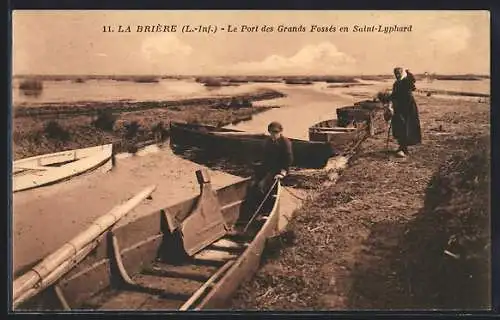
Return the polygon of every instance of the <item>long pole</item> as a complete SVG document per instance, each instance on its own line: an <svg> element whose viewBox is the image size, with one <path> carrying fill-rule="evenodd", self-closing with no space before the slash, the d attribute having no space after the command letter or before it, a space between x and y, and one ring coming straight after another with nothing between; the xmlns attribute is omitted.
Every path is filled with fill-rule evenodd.
<svg viewBox="0 0 500 320"><path fill-rule="evenodd" d="M245 227L243 231L246 232L248 228L255 218L260 211L265 202L274 188L275 186L279 181L279 179L275 179L273 184L270 188L266 195L249 221Z"/></svg>
<svg viewBox="0 0 500 320"><path fill-rule="evenodd" d="M390 119L390 123L389 125L387 137L386 144L386 148L387 152L389 150L389 146L390 134L392 127L392 122Z"/></svg>
<svg viewBox="0 0 500 320"><path fill-rule="evenodd" d="M27 291L32 289L42 282L52 273L68 260L74 258L85 247L127 214L130 211L138 205L152 193L156 188L156 184L148 187L123 204L116 206L110 211L93 222L89 228L65 244L59 249L45 258L45 259L23 275L14 280L13 287L13 301L15 301Z"/></svg>

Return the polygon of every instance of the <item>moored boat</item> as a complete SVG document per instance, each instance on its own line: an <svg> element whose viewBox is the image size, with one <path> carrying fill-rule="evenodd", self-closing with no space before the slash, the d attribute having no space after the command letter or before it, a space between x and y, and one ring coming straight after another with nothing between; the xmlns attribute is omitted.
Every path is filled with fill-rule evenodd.
<svg viewBox="0 0 500 320"><path fill-rule="evenodd" d="M170 144L174 150L188 148L199 148L211 155L223 155L239 161L244 161L249 163L261 160L263 154L264 142L267 136L263 134L253 134L242 131L206 125L172 122L170 128ZM294 157L294 161L293 166L304 168L321 168L325 166L329 158L339 154L339 151L334 148L331 144L323 142L301 140L297 139L290 139L292 146Z"/></svg>
<svg viewBox="0 0 500 320"><path fill-rule="evenodd" d="M51 255L59 258L57 267L54 262L45 261L14 281L14 306L16 310L191 310L223 308L239 285L256 271L267 239L275 234L278 223L281 186L277 179L265 195L257 196L251 192L251 180L243 179L215 191L211 187L210 179L206 173L198 170L197 175L201 190L200 195L140 217L128 223L113 226L108 230L104 230L91 241L82 241L82 236L75 237L81 245L77 249L73 240L66 247L75 249L73 255L66 255L64 261L60 255ZM74 264L64 272L47 271L48 266L54 266L54 270L69 264ZM36 281L26 281L40 274L42 270L46 276ZM137 199L143 198L149 192L143 192Z"/></svg>
<svg viewBox="0 0 500 320"><path fill-rule="evenodd" d="M330 143L342 153L347 153L357 146L362 141L370 135L370 125L367 123L357 123L353 125L345 127L339 126L337 119L331 119L316 123L309 128L309 140L314 141L321 141Z"/></svg>
<svg viewBox="0 0 500 320"><path fill-rule="evenodd" d="M337 119L337 126L342 127L354 126L358 127L361 125L368 124L371 135L385 131L386 123L383 117L383 104L378 101L365 100L356 103L352 106L343 107L336 109Z"/></svg>
<svg viewBox="0 0 500 320"><path fill-rule="evenodd" d="M14 161L13 166L13 191L15 192L34 188L58 182L72 177L102 166L108 170L111 168L112 156L112 144L108 144L94 147L65 151L32 157Z"/></svg>
<svg viewBox="0 0 500 320"><path fill-rule="evenodd" d="M374 110L381 109L383 108L383 104L381 101L375 100L363 100L354 103L354 106L358 106L371 111Z"/></svg>

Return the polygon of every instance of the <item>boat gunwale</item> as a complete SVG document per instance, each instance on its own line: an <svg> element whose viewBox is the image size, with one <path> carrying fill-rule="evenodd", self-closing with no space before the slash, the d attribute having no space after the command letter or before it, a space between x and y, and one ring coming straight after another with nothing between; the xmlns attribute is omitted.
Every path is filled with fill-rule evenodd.
<svg viewBox="0 0 500 320"><path fill-rule="evenodd" d="M13 171L12 178L12 191L15 192L23 191L51 185L64 181L94 170L113 160L113 151L112 144L109 144L101 146L81 149L52 154L49 155L57 155L71 152L75 153L79 150L90 150L95 147L96 153L87 157L83 157L59 167L42 166L48 168L36 177L44 178L47 174L52 174L57 173L54 178L45 178L47 180L40 183L29 185L23 184L21 181L28 178L31 174L29 172L25 175L20 173L26 173L26 170L21 171L16 174ZM78 169L78 165L90 159L95 160L90 163L90 165L80 169ZM23 159L27 162L36 161L34 160L42 159L48 155L43 155L44 156L36 156L39 158L31 158ZM70 169L73 168L73 172L66 174L59 173ZM16 185L16 180L18 180L21 185ZM101 147L101 151L96 149ZM16 166L13 163L13 168Z"/></svg>
<svg viewBox="0 0 500 320"><path fill-rule="evenodd" d="M39 155L34 156L17 160L13 161L12 166L13 164L13 168L16 164L21 164L25 162L29 162L32 161L49 157L62 155L84 151L89 151L93 150L100 151L108 151L105 149L111 148L112 150L113 144L109 143L111 144L106 144L95 146L84 148L75 149L62 151L51 153ZM81 157L80 159L76 159L78 160L82 159Z"/></svg>
<svg viewBox="0 0 500 320"><path fill-rule="evenodd" d="M230 140L246 140L254 142L263 142L263 140L269 136L265 134L253 133L246 133L249 135L244 137L238 136L233 136L221 134L218 133L245 133L244 131L226 128L219 128L209 125L197 124L193 124L178 122L172 122L171 126L177 127L176 129L192 132L209 136L218 137ZM305 140L294 138L287 138L293 143L311 145L327 145L328 143L319 141L315 141ZM206 128L211 128L213 131L202 132L199 128ZM200 126L198 128L189 127L191 126Z"/></svg>
<svg viewBox="0 0 500 320"><path fill-rule="evenodd" d="M231 276L236 275L237 277L238 270L248 256L257 245L261 241L265 242L268 238L265 233L271 228L273 223L277 225L278 220L272 219L280 215L279 209L280 199L282 188L281 184L278 180L277 186L277 190L275 194L275 200L273 207L266 220L252 240L245 249L244 251L239 254L232 265L206 295L196 306L194 310L204 309L211 302L215 295L219 293L221 287ZM259 252L259 262L261 258L262 252ZM241 286L241 281L238 281L237 287ZM243 274L240 277L250 276L247 274ZM232 292L227 294L230 296L234 294L234 292Z"/></svg>
<svg viewBox="0 0 500 320"><path fill-rule="evenodd" d="M109 264L112 259L108 254L99 259L94 261L74 274L70 273L83 264L84 260L74 266L52 284L41 292L37 296L41 294L50 288L58 284L65 285L91 272L95 269L100 267L104 264ZM106 234L110 233L114 234L117 230L125 227L130 224L132 224L139 220L144 219L159 214L161 210L153 210L146 214L139 216L132 220L128 221L124 224L119 224L102 233L102 238L96 239L98 245L90 253L86 255L86 258L92 255L92 254L103 241ZM137 249L154 241L164 236L164 232L153 234L142 240L120 249L120 254L125 254L130 251ZM246 177L248 178L241 178L227 185L226 185L214 190L218 196L222 190L226 190L244 185L250 186L252 178ZM168 208L174 207L186 202L196 201L202 195L198 194L172 204L167 207ZM225 206L221 207L225 209L229 209L244 202L245 196L243 198L230 202ZM36 295L32 298L36 299ZM110 288L108 285L106 288Z"/></svg>

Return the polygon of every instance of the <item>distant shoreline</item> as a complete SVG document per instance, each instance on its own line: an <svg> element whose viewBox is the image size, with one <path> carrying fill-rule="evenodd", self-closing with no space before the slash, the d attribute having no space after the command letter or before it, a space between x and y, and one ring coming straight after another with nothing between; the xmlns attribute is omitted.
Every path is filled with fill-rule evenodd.
<svg viewBox="0 0 500 320"><path fill-rule="evenodd" d="M25 74L13 75L12 79L37 78L43 80L70 80L79 78L84 79L109 79L118 78L123 79L127 78L130 79L147 77L151 77L163 79L184 79L207 78L224 78L249 79L278 78L293 78L322 77L320 78L329 77L393 77L393 73L389 73L385 74L340 74L336 75L330 74L326 75L310 75L298 74L294 75L290 74L276 75L199 75L175 75L133 74L113 75L109 74L95 75L76 74L72 75L60 74L47 75L37 74ZM478 73L460 73L458 74L434 74L433 77L444 78L454 78L452 79L465 78L459 80L466 80L471 77L476 77L485 79L489 79L490 75ZM416 73L413 75L423 77L426 75L422 73Z"/></svg>

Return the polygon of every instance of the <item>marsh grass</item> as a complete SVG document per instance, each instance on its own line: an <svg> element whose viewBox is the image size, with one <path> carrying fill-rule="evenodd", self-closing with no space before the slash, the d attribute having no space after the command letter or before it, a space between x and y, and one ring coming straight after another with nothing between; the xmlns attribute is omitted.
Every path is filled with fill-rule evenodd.
<svg viewBox="0 0 500 320"><path fill-rule="evenodd" d="M232 303L233 309L266 310L307 310L412 309L487 308L490 302L489 237L489 108L475 102L436 99L427 97L416 97L420 110L424 141L422 145L410 149L410 158L401 161L385 148L387 134L379 134L367 140L334 185L318 188L314 196L295 212L287 227L294 235L293 246L282 248L279 256L275 253L264 264L252 281L241 286ZM437 127L447 134L433 134ZM458 258L450 257L444 250L454 253Z"/></svg>

